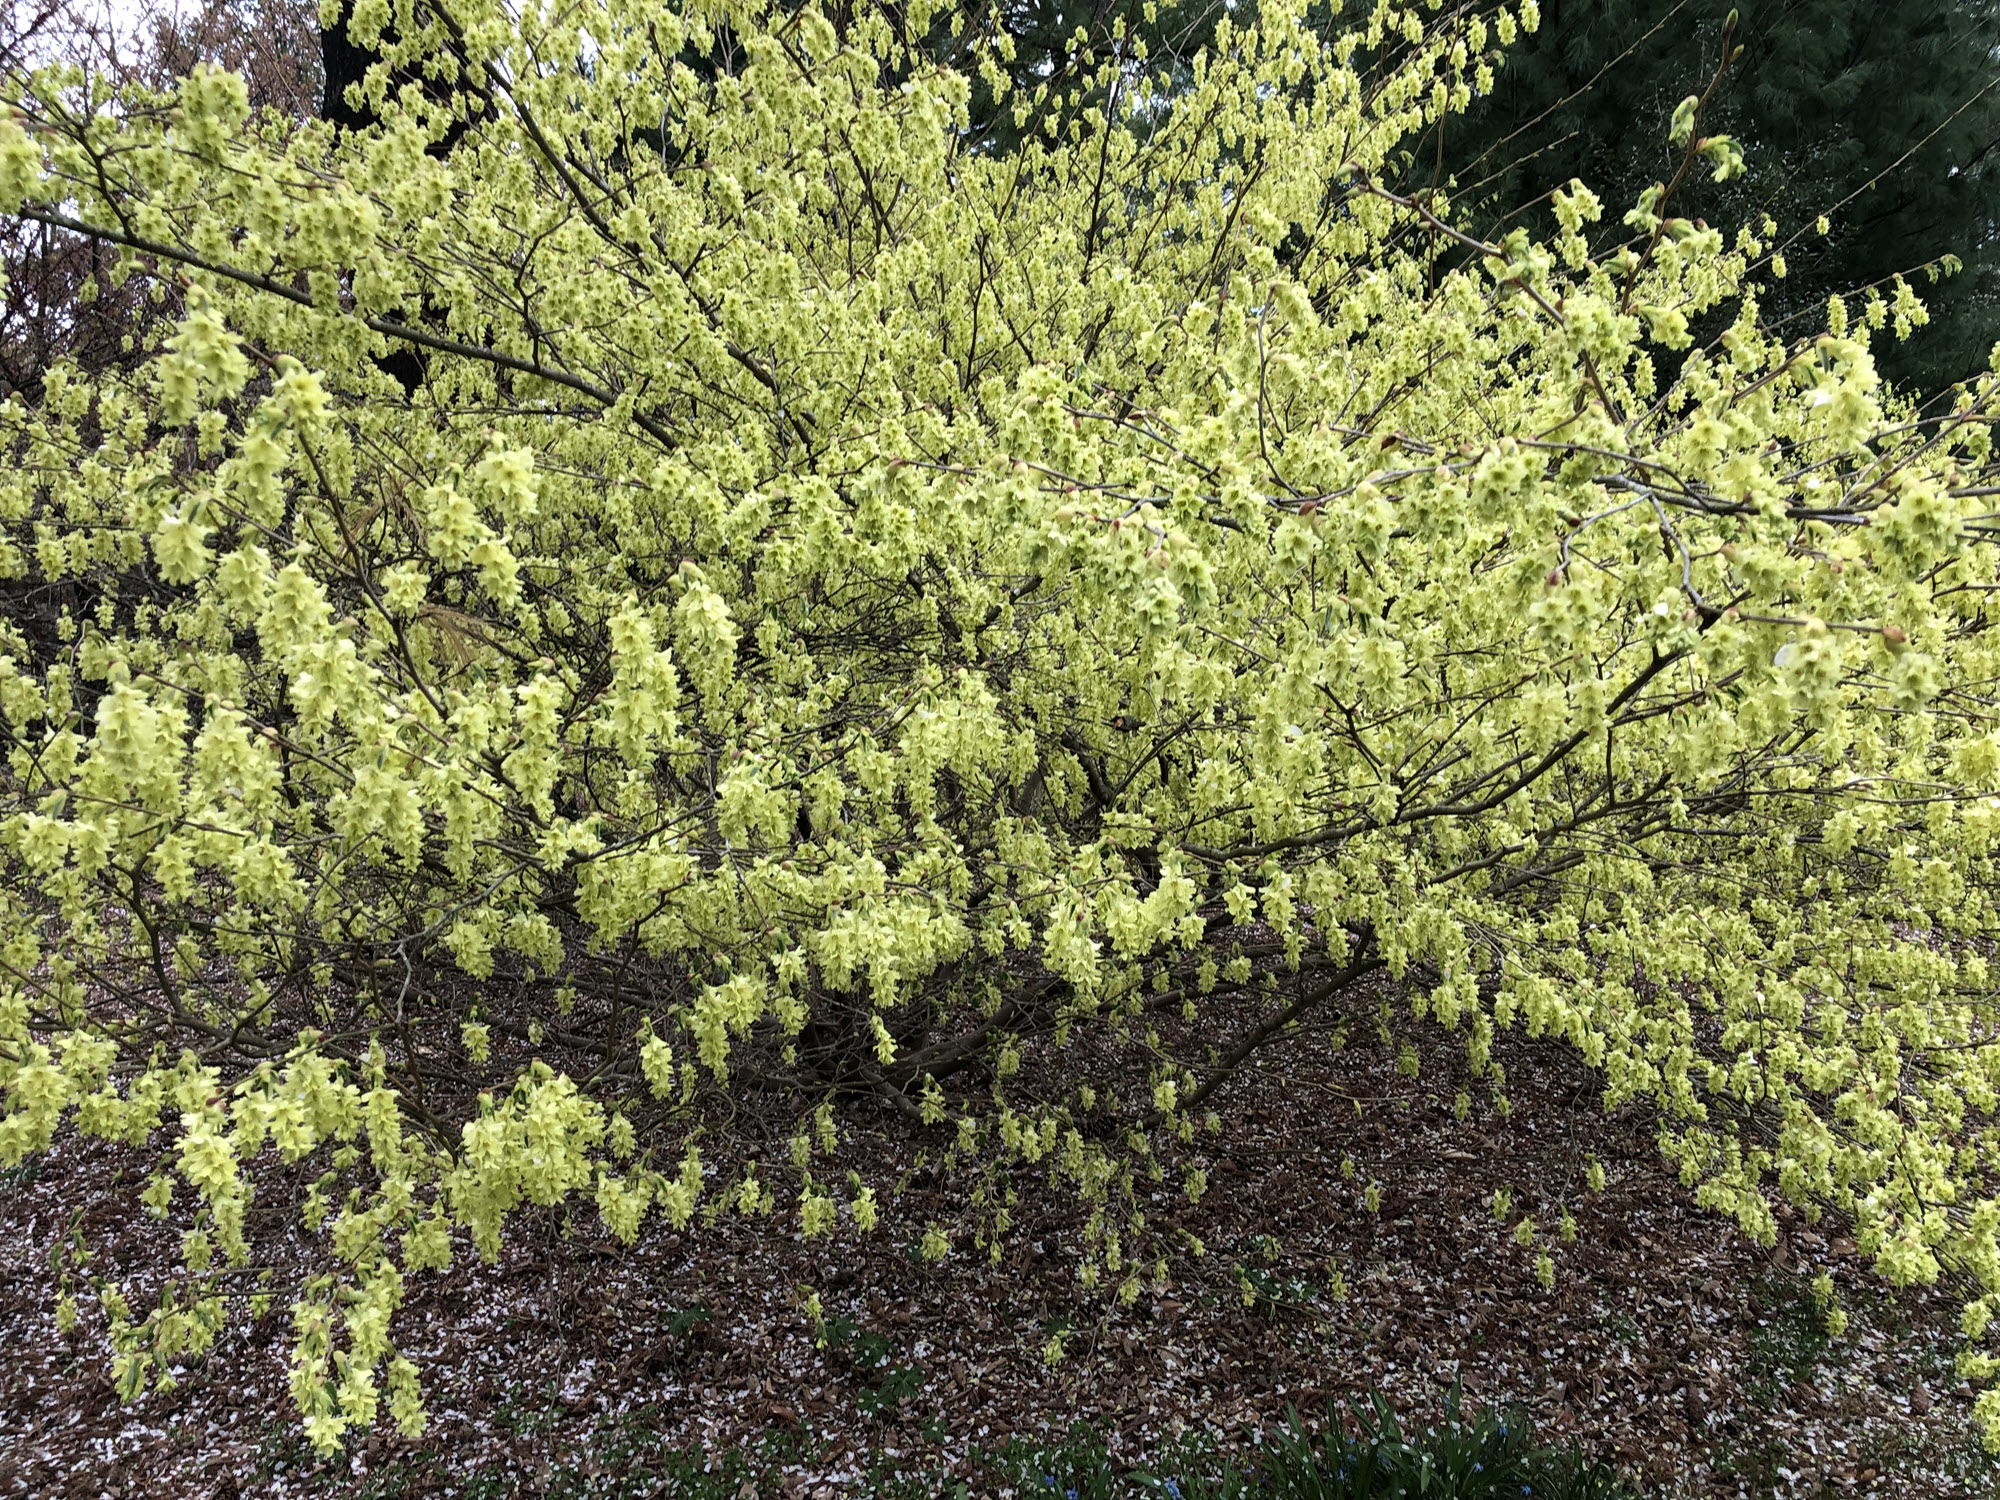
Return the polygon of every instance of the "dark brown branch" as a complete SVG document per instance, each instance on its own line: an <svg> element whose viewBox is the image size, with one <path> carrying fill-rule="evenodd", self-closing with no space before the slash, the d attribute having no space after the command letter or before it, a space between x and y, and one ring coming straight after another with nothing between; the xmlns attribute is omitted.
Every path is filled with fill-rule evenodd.
<svg viewBox="0 0 2000 1500"><path fill-rule="evenodd" d="M1373 932L1361 935L1357 956L1320 985L1306 989L1291 1005L1245 1032L1212 1071L1208 1079L1178 1106L1184 1113L1199 1108L1223 1083L1227 1082L1256 1050L1299 1018L1363 978L1383 968L1387 961L1373 954Z"/></svg>
<svg viewBox="0 0 2000 1500"><path fill-rule="evenodd" d="M184 249L25 204L18 210L20 217L105 241L227 279L309 309L317 307L309 293L260 274L224 265ZM397 320L376 315L363 315L361 321L372 331L431 350L479 361L544 380L577 393L607 408L618 400L616 393L566 371L490 348L447 338ZM679 446L670 431L655 419L634 410L632 420L657 441L668 447Z"/></svg>

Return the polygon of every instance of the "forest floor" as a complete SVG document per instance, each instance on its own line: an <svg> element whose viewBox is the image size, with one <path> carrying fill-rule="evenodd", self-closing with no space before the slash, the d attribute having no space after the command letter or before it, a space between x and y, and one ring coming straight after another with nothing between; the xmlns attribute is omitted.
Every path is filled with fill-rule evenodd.
<svg viewBox="0 0 2000 1500"><path fill-rule="evenodd" d="M1000 1263L966 1249L933 1266L910 1252L945 1191L918 1131L883 1109L866 1144L871 1175L885 1184L882 1228L805 1243L777 1216L671 1230L654 1217L629 1251L609 1239L584 1203L568 1232L553 1211L517 1221L495 1266L461 1252L451 1271L414 1277L394 1334L424 1371L431 1428L410 1442L382 1422L331 1463L312 1458L289 1406L285 1299L259 1323L244 1312L171 1392L121 1406L110 1389L101 1313L59 1333L47 1268L54 1243L76 1227L136 1306L172 1267L178 1235L138 1211L147 1156L71 1137L0 1179L0 1496L99 1497L641 1495L690 1492L687 1475L736 1453L754 1458L741 1497L997 1492L1010 1487L1002 1454L1028 1465L1079 1422L1100 1435L1117 1463L1138 1463L1192 1432L1248 1443L1294 1408L1314 1419L1335 1399L1376 1387L1407 1415L1430 1415L1455 1379L1473 1403L1524 1402L1544 1441L1576 1440L1659 1495L1996 1495L2000 1471L1969 1429L1972 1392L1952 1375L1958 1304L1944 1291L1887 1292L1833 1226L1788 1218L1769 1252L1695 1205L1661 1160L1643 1110L1603 1113L1594 1080L1564 1047L1501 1037L1511 1110L1503 1117L1486 1098L1461 1122L1451 1106L1465 1082L1461 1043L1432 1029L1416 1079L1373 1041L1330 1049L1322 1032L1287 1038L1233 1085L1224 1134L1209 1139L1210 1189L1198 1207L1160 1208L1207 1244L1127 1309L1077 1285L1078 1221L1064 1194L1022 1194ZM1567 1207L1581 1228L1546 1292L1511 1228L1525 1212L1549 1229ZM259 1201L253 1226L260 1255L316 1256L289 1204ZM1852 1320L1843 1338L1828 1340L1809 1284L1826 1268ZM822 1348L800 1307L805 1287L818 1290L831 1334ZM1587 1152L1608 1169L1603 1193L1584 1191ZM1068 1330L1064 1357L1044 1363L1049 1336ZM1500 1186L1513 1198L1508 1223L1490 1208ZM1377 1212L1362 1205L1369 1180L1382 1184Z"/></svg>

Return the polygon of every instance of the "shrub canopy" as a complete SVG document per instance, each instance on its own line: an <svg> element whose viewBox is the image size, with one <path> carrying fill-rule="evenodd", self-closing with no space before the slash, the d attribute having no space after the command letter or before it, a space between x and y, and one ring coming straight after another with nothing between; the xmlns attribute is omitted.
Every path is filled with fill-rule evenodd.
<svg viewBox="0 0 2000 1500"><path fill-rule="evenodd" d="M44 1150L64 1124L161 1153L145 1203L183 1226L184 1277L144 1314L103 1286L121 1390L136 1395L260 1289L244 1216L259 1178L308 1161L328 1272L295 1288L297 1402L318 1445L390 1409L420 1427L419 1373L394 1351L404 1281L469 1245L490 1257L517 1209L591 1199L610 1229L780 1207L786 1233L863 1234L893 1212L867 1178L813 1175L858 1100L920 1121L967 1183L962 1220L901 1228L931 1257L1002 1243L1012 1191L1073 1192L1090 1211L1068 1255L1085 1283L1128 1298L1188 1245L1154 1195L1203 1191L1198 1149L1246 1060L1303 1016L1394 980L1411 1024L1451 1028L1503 1103L1496 1029L1561 1036L1603 1075L1606 1104L1642 1099L1699 1200L1768 1238L1778 1198L1842 1214L1891 1281L1962 1278L1974 1340L2000 1301L1991 936L2000 756L1993 720L1991 378L1924 422L1877 383L1869 345L1918 314L1911 294L1829 309L1825 332L1789 342L1759 331L1759 295L1785 273L1769 222L1724 231L1569 189L1551 242L1469 242L1443 196L1401 197L1380 184L1398 144L1491 85L1491 50L1535 22L1532 0L1451 23L1384 2L1351 30L1315 31L1283 0L1218 35L1168 97L1131 46L1069 92L1018 99L1025 144L1007 156L962 149L970 75L1006 89L1004 34L968 35L955 72L934 62L922 5L822 11L594 0L555 9L397 0L353 7L381 126L357 135L250 114L238 79L204 67L168 98L58 70L6 80L0 211L119 246L125 273L186 307L170 335L127 369L59 368L2 407L4 547L0 1160ZM790 1112L790 1163L733 1148L717 1100ZM1687 176L1738 166L1687 108L1665 123ZM1348 65L1395 38L1404 61L1370 90ZM1585 228L1630 210L1624 247L1592 259ZM1240 1033L1163 1025L1250 1014Z"/></svg>

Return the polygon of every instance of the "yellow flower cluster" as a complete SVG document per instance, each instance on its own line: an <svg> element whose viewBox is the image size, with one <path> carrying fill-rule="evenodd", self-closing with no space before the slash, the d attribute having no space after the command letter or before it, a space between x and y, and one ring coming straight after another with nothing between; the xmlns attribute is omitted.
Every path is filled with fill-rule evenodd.
<svg viewBox="0 0 2000 1500"><path fill-rule="evenodd" d="M1980 1343L2000 1302L2000 1015L1988 966L2000 830L1991 377L1922 415L1876 379L1870 343L1922 324L1916 292L1898 285L1793 338L1761 325L1760 288L1783 273L1777 225L1722 232L1680 218L1664 185L1625 212L1576 185L1558 197L1556 241L1469 236L1445 189L1394 191L1399 144L1492 85L1493 47L1538 24L1531 0L1458 21L1383 0L1344 34L1272 0L1169 80L1117 32L1075 77L1013 96L1027 143L1000 157L965 139L970 77L1005 78L1006 36L981 28L941 67L913 8L734 5L727 26L683 0L590 0L547 14L488 0L370 0L356 34L396 39L358 92L382 122L359 137L249 117L241 82L202 70L170 97L107 94L65 71L5 77L0 214L107 241L177 309L175 330L124 367L50 369L38 394L0 402L0 585L70 605L0 625L0 1162L45 1149L62 1126L168 1150L147 1205L182 1220L186 1277L144 1319L105 1289L120 1390L132 1396L219 1330L262 1152L320 1170L304 1206L332 1269L297 1290L295 1397L321 1448L379 1414L421 1427L420 1378L391 1335L406 1277L447 1263L458 1235L493 1256L512 1213L591 1200L612 1234L789 1204L787 1229L820 1236L894 1212L861 1177L814 1179L849 1099L899 1111L965 1184L963 1218L904 1227L923 1259L1002 1244L1018 1192L1068 1191L1086 1216L1077 1274L1128 1299L1191 1234L1140 1205L1203 1197L1196 1131L1216 1131L1244 1061L1386 975L1505 1101L1492 1043L1509 1026L1563 1039L1603 1075L1607 1105L1643 1098L1699 1201L1769 1237L1778 1200L1845 1216L1885 1277L1963 1286L1968 1377L1996 1372ZM706 1167L692 1134L755 1091L800 1102L794 1190L725 1139ZM1741 151L1682 108L1666 126L1691 166L1734 176ZM1079 1045L1146 1054L1134 1077L1074 1083ZM442 103L390 84L426 55L459 92ZM379 362L394 346L422 356L414 397Z"/></svg>

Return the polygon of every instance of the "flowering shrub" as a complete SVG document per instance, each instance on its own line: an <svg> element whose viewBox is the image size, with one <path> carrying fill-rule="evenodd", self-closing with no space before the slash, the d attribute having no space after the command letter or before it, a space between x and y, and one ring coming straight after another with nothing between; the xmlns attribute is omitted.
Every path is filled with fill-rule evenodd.
<svg viewBox="0 0 2000 1500"><path fill-rule="evenodd" d="M1077 1274L1127 1299L1189 1236L1139 1210L1150 1184L1206 1185L1189 1143L1220 1123L1235 1072L1297 1019L1395 982L1408 1005L1377 1024L1451 1029L1504 1103L1492 1038L1510 1025L1565 1039L1603 1076L1606 1102L1651 1101L1665 1149L1704 1203L1768 1239L1778 1199L1842 1214L1886 1278L1964 1282L1969 1379L1994 1372L1978 1341L2000 1300L1991 933L2000 759L1992 712L1990 378L1924 416L1878 385L1869 345L1923 319L1900 283L1800 334L1760 326L1758 292L1785 269L1776 225L1722 231L1673 217L1673 182L1626 212L1573 185L1552 244L1466 237L1443 191L1406 199L1378 185L1402 140L1481 90L1533 0L1448 23L1386 1L1344 32L1271 0L1165 93L1125 42L1015 102L1027 144L1003 157L960 148L969 77L1005 89L1006 35L980 25L938 66L925 7L783 8L592 0L558 10L402 0L354 6L353 31L386 59L359 90L385 123L358 136L251 114L239 79L200 68L170 97L55 70L6 80L0 212L119 246L127 276L184 295L185 317L131 369L53 368L36 401L4 404L0 790L0 1161L18 1162L67 1127L163 1152L145 1204L186 1221L182 1282L148 1312L102 1289L125 1396L208 1342L256 1273L244 1218L262 1173L308 1161L329 1271L297 1290L295 1396L316 1445L390 1413L421 1427L420 1372L395 1349L406 1278L499 1246L517 1209L588 1202L626 1240L648 1219L779 1211L801 1235L865 1234L891 1212L865 1178L814 1175L857 1097L934 1133L997 1255L1010 1194L1039 1181L1088 1205ZM696 1144L693 1107L721 1093L797 1107L790 1161L721 1174ZM1152 1075L1120 1099L1049 1071L1072 1050L1145 1033ZM1208 1048L1159 1039L1149 1014L1258 1016ZM1737 170L1688 107L1670 123L1687 173ZM962 1225L884 1225L936 1261ZM400 348L423 359L410 391L377 362Z"/></svg>

